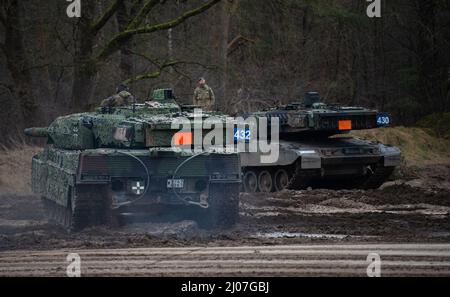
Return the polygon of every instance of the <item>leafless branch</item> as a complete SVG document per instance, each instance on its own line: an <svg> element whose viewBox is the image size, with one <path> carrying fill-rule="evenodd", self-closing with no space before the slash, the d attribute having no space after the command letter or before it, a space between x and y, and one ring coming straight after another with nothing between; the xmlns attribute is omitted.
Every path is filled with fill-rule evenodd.
<svg viewBox="0 0 450 297"><path fill-rule="evenodd" d="M114 14L122 3L123 3L124 0L115 0L114 2L100 18L92 24L91 29L94 33L97 33L108 21Z"/></svg>
<svg viewBox="0 0 450 297"><path fill-rule="evenodd" d="M178 61L174 60L176 61L170 61L159 64L154 61L152 62L156 64L154 65L158 65L158 69L156 71L145 73L137 76L126 80L122 83L128 84L135 83L135 82L147 79L157 78L158 77L162 74L163 70L170 67L174 67L178 65L184 65L188 64L197 65L207 68L212 68L212 66L209 66L203 65L197 62L183 61Z"/></svg>
<svg viewBox="0 0 450 297"><path fill-rule="evenodd" d="M140 26L142 22L145 18L155 6L159 3L160 3L160 0L147 0L143 7L141 9L136 16L130 23L127 28L127 30L130 30L135 29L139 26Z"/></svg>
<svg viewBox="0 0 450 297"><path fill-rule="evenodd" d="M157 60L159 59L154 58L142 53L135 52L130 50L129 52L132 54L142 58L146 60L152 64L157 67L160 67L161 65L161 61Z"/></svg>
<svg viewBox="0 0 450 297"><path fill-rule="evenodd" d="M181 63L186 63L183 61L171 61L160 65L159 69L153 72L145 73L137 76L133 78L128 79L123 82L125 84L130 84L139 81L147 79L155 78L159 77L164 69Z"/></svg>
<svg viewBox="0 0 450 297"><path fill-rule="evenodd" d="M238 35L228 44L227 49L227 56L229 56L236 50L246 42L255 43L256 41L252 39L250 39L241 35Z"/></svg>
<svg viewBox="0 0 450 297"><path fill-rule="evenodd" d="M58 30L58 26L54 26L53 28L55 33L56 38L57 38L67 53L69 53L73 58L73 54L69 47L66 43Z"/></svg>
<svg viewBox="0 0 450 297"><path fill-rule="evenodd" d="M171 28L174 28L188 19L201 13L207 10L215 5L222 0L212 0L201 6L187 12L176 18L166 22L154 25L148 25L140 27L135 29L127 30L118 34L112 38L98 56L96 60L100 61L104 60L120 48L120 45L131 36L141 34L146 34Z"/></svg>
<svg viewBox="0 0 450 297"><path fill-rule="evenodd" d="M155 58L149 56L145 54L132 51L130 51L130 53L137 56L142 58L146 60L158 68L165 63ZM206 65L198 62L192 61L185 61L182 63L176 63L179 64L187 64L200 66L206 69L210 70L217 69L217 66L213 65Z"/></svg>
<svg viewBox="0 0 450 297"><path fill-rule="evenodd" d="M30 67L23 69L23 71L35 70L36 69L46 68L51 66L63 68L71 68L77 66L74 64L65 64L67 65L62 64L46 63L43 64L30 66Z"/></svg>

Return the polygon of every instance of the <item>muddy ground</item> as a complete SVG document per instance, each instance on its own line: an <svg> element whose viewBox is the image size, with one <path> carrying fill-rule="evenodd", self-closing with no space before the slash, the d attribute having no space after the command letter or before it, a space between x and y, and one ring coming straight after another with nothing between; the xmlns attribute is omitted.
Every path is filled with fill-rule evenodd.
<svg viewBox="0 0 450 297"><path fill-rule="evenodd" d="M167 247L190 246L226 246L316 243L377 242L450 242L450 166L441 165L421 169L419 178L407 181L401 180L387 182L379 190L337 190L313 189L302 191L287 191L270 194L241 194L240 219L235 228L225 231L209 231L200 229L194 221L146 222L133 223L114 229L103 227L91 228L75 234L69 234L57 227L51 225L45 220L41 203L39 198L31 195L0 195L0 251L37 249L86 248Z"/></svg>

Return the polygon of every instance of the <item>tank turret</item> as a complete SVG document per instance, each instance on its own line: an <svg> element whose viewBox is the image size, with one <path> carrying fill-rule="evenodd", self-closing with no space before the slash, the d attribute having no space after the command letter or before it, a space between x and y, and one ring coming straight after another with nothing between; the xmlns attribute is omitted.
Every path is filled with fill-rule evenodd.
<svg viewBox="0 0 450 297"><path fill-rule="evenodd" d="M196 116L191 109L185 111L175 100L173 89L158 89L153 92L149 101L141 104L134 104L126 106L112 107L98 107L95 112L73 114L60 117L55 120L46 128L29 128L24 131L26 135L36 137L48 137L48 141L56 148L70 150L80 150L102 148L121 148L140 149L156 147L171 147L175 134L179 132L179 127L172 124L180 119L192 119ZM225 123L228 118L224 116L214 115L214 122L223 124L226 129ZM207 134L212 129L204 129L202 134ZM208 113L202 116L209 117ZM191 123L192 131L194 125Z"/></svg>
<svg viewBox="0 0 450 297"><path fill-rule="evenodd" d="M328 104L324 103L317 92L308 92L303 101L295 102L265 111L258 112L251 114L251 116L272 118L277 117L280 122L280 137L295 134L300 137L306 135L311 137L311 134L327 136L338 134L346 133L352 130L372 129L389 126L391 122L391 118L389 114L380 112L362 107L345 106L334 104Z"/></svg>

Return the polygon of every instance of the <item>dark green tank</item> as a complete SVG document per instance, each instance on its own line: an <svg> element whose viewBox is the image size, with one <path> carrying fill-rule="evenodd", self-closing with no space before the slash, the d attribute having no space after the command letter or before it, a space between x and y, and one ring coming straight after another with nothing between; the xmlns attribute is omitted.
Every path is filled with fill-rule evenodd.
<svg viewBox="0 0 450 297"><path fill-rule="evenodd" d="M189 108L184 108L176 103L171 90L155 90L152 100L142 104L135 104L128 106L99 108L94 112L80 113L59 117L46 128L30 128L25 130L25 134L36 137L47 137L50 145L32 159L32 190L41 197L48 212L49 219L56 222L69 230L79 230L92 225L116 224L123 216L163 212L188 213L202 225L207 228L224 228L233 226L238 219L239 191L241 175L239 156L236 152L227 153L216 147L201 148L196 151L192 150L192 136L173 128L171 124L178 118L192 119L192 114ZM226 119L216 116L215 121L223 121Z"/></svg>
<svg viewBox="0 0 450 297"><path fill-rule="evenodd" d="M246 192L264 192L279 191L283 189L304 189L308 187L357 188L371 189L377 188L384 183L400 163L400 151L397 147L346 136L352 130L373 129L389 126L391 119L389 114L361 107L354 107L323 103L318 93L312 92L306 94L303 100L269 110L253 113L247 116L267 119L268 124L276 118L279 122L279 157L276 162L269 164L259 163L261 152L241 152L241 164L243 168L243 187Z"/></svg>

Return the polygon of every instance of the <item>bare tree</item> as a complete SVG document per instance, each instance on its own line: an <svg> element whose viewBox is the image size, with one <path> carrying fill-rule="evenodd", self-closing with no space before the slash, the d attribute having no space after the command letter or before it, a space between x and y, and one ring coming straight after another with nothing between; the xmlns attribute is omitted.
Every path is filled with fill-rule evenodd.
<svg viewBox="0 0 450 297"><path fill-rule="evenodd" d="M5 33L4 41L0 46L5 56L8 69L13 80L14 84L6 86L10 94L17 98L19 104L15 104L19 112L13 113L21 116L15 121L26 120L32 124L35 120L35 114L37 107L32 91L31 84L32 80L24 43L24 37L22 25L23 23L23 10L18 0L3 1L1 5L2 11L0 14L0 21L4 28Z"/></svg>
<svg viewBox="0 0 450 297"><path fill-rule="evenodd" d="M73 90L71 103L74 110L83 110L89 102L92 96L93 84L93 78L101 67L114 53L122 48L126 51L127 46L133 36L152 33L176 27L190 18L200 14L217 4L220 0L211 0L206 3L188 11L173 19L163 22L155 24L146 24L145 19L157 5L163 5L166 1L154 0L145 0L140 9L136 9L136 15L132 16L127 26L125 27L122 19L120 26L122 29L109 40L97 56L93 52L93 47L98 33L118 10L122 9L123 16L125 7L123 0L115 0L103 15L94 19L96 5L94 1L90 1L84 6L83 16L78 24L77 47L75 58L75 63ZM127 67L124 60L123 68Z"/></svg>

